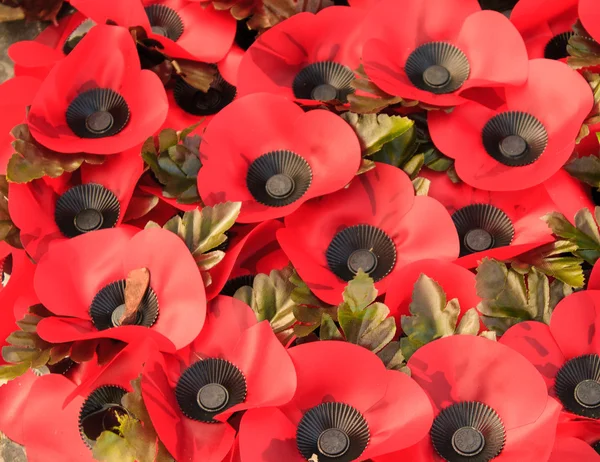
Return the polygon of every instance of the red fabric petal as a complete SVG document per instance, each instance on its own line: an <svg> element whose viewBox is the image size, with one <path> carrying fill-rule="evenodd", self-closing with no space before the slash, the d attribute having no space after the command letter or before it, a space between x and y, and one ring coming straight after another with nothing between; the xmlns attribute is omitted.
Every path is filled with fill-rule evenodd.
<svg viewBox="0 0 600 462"><path fill-rule="evenodd" d="M595 0L579 0L579 5L578 9L579 17L586 31L595 39L600 39L600 10L599 12Z"/></svg>
<svg viewBox="0 0 600 462"><path fill-rule="evenodd" d="M139 184L139 189L145 192L153 195L159 198L163 202L168 205L177 209L185 212L193 210L198 209L198 204L182 204L176 201L177 199L165 197L160 186L152 186L141 184Z"/></svg>
<svg viewBox="0 0 600 462"><path fill-rule="evenodd" d="M307 199L339 190L350 181L358 169L360 161L360 146L354 132L346 122L327 111L315 110L305 113L296 105L283 97L266 94L254 94L234 101L213 118L204 135L202 156L203 166L198 175L198 189L205 204L210 205L225 201L242 201L242 209L238 221L246 223L284 216L295 210ZM268 207L257 202L246 187L246 174L251 162L262 155L274 150L289 150L303 157L311 167L313 176L311 184L302 198L292 204L281 207ZM230 136L232 126L238 127L235 137Z"/></svg>
<svg viewBox="0 0 600 462"><path fill-rule="evenodd" d="M5 434L8 438L23 445L25 429L23 425L23 413L29 398L31 387L37 379L36 375L30 370L23 375L12 380L0 387L0 400L3 404L2 414L0 412L0 431Z"/></svg>
<svg viewBox="0 0 600 462"><path fill-rule="evenodd" d="M546 382L549 391L552 389L557 372L561 368L565 361L565 357L556 341L552 335L550 328L545 324L533 321L519 323L506 331L499 341L503 344L518 352L527 358L538 370Z"/></svg>
<svg viewBox="0 0 600 462"><path fill-rule="evenodd" d="M238 83L238 72L242 59L245 55L245 51L236 45L234 43L225 57L217 63L219 72L224 79L231 84L237 87Z"/></svg>
<svg viewBox="0 0 600 462"><path fill-rule="evenodd" d="M131 27L140 26L149 31L150 27L148 17L140 0L107 0L100 2L93 0L70 0L71 5L86 16L99 24L106 24L108 21L113 22L120 26L127 27Z"/></svg>
<svg viewBox="0 0 600 462"><path fill-rule="evenodd" d="M574 218L577 212L583 208L594 209L594 204L590 197L588 187L567 173L564 169L561 169L543 184L551 198L558 208L558 211L565 215L568 220L574 223Z"/></svg>
<svg viewBox="0 0 600 462"><path fill-rule="evenodd" d="M373 406L385 396L388 379L387 372L382 362L368 350L353 344L334 341L322 341L304 344L291 348L289 354L296 368L297 380L297 391L290 405L300 410L305 411L324 402L341 402L352 406L364 414Z"/></svg>
<svg viewBox="0 0 600 462"><path fill-rule="evenodd" d="M588 281L587 288L589 290L600 290L600 264L598 263L593 266L591 274Z"/></svg>
<svg viewBox="0 0 600 462"><path fill-rule="evenodd" d="M56 374L50 374L38 378L32 386L27 405L22 417L27 455L29 462L63 461L68 462L93 462L92 453L82 440L79 431L78 421L80 409L84 401L84 397L78 397L63 409L64 398L75 388L75 384L63 376Z"/></svg>
<svg viewBox="0 0 600 462"><path fill-rule="evenodd" d="M596 462L600 461L600 455L588 444L583 441L576 438L557 438L551 455L549 461L550 462L579 462L583 461L590 462Z"/></svg>
<svg viewBox="0 0 600 462"><path fill-rule="evenodd" d="M433 418L433 411L428 397L415 381L403 374L399 374L395 371L387 371L388 386L385 396L366 413L365 417L369 425L371 436L368 447L360 457L367 459L378 455L385 454L414 445L428 434Z"/></svg>
<svg viewBox="0 0 600 462"><path fill-rule="evenodd" d="M239 440L241 460L268 462L300 462L304 460L299 454L296 443L296 425L278 408L253 409L245 413L242 419L239 436Z"/></svg>
<svg viewBox="0 0 600 462"><path fill-rule="evenodd" d="M477 295L475 288L475 275L470 271L453 263L434 259L418 261L404 266L390 279L389 287L394 289L387 292L385 302L391 313L396 319L397 329L400 330L400 316L410 314L409 307L412 300L413 287L420 275L424 274L437 282L445 292L447 301L457 298L461 308L461 315L471 308L475 308L481 300Z"/></svg>
<svg viewBox="0 0 600 462"><path fill-rule="evenodd" d="M588 290L575 293L565 298L558 304L553 312L550 325L550 330L562 352L567 360L586 354L600 354L600 338L597 334L600 330L600 291Z"/></svg>
<svg viewBox="0 0 600 462"><path fill-rule="evenodd" d="M35 139L48 148L64 153L86 152L100 154L114 154L133 147L139 144L160 127L169 109L163 86L158 76L150 71L140 71L139 62L135 46L127 29L113 26L96 26L89 31L74 50L53 69L43 83L33 102L28 118L31 132ZM78 94L93 88L109 88L121 94L128 104L131 115L128 123L122 131L111 137L90 139L76 137L66 123L66 111L69 105Z"/></svg>
<svg viewBox="0 0 600 462"><path fill-rule="evenodd" d="M172 90L168 90L167 94L169 109L167 116L161 128L163 129L171 128L177 130L182 130L196 124L200 125L194 130L193 134L201 135L214 116L196 116L185 111L179 106L175 100L174 95Z"/></svg>
<svg viewBox="0 0 600 462"><path fill-rule="evenodd" d="M184 416L181 411L175 397L174 390L176 383L168 379L166 372L166 365L163 359L157 356L151 359L144 368L142 379L142 395L150 417L159 437L169 451L177 460L186 461L221 462L232 447L235 437L235 430L228 424L209 424L195 421Z"/></svg>
<svg viewBox="0 0 600 462"><path fill-rule="evenodd" d="M462 401L479 401L495 409L508 430L536 422L540 417L546 408L548 397L544 380L535 368L525 357L503 345L481 337L465 335L458 335L439 339L420 348L410 359L408 363L413 377L429 395L434 406L438 411L454 403Z"/></svg>
<svg viewBox="0 0 600 462"><path fill-rule="evenodd" d="M557 439L573 437L581 440L591 445L594 444L600 440L600 421L588 419L575 421L569 420L567 413L563 413L559 422L557 433Z"/></svg>

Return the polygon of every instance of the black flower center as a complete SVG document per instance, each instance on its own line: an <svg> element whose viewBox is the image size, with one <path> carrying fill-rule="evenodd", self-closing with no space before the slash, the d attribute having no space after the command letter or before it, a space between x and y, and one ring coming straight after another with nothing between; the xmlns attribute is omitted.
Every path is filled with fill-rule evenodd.
<svg viewBox="0 0 600 462"><path fill-rule="evenodd" d="M119 426L119 418L130 413L122 406L121 401L123 397L128 391L118 386L107 385L98 388L92 392L84 402L81 408L79 416L79 428L80 434L84 442L91 448L103 431L112 431Z"/></svg>
<svg viewBox="0 0 600 462"><path fill-rule="evenodd" d="M453 92L460 88L468 78L470 73L470 67L466 55L458 48L448 43L442 42L431 42L422 45L415 49L409 56L405 64L405 72L415 87L436 94L444 94Z"/></svg>
<svg viewBox="0 0 600 462"><path fill-rule="evenodd" d="M116 224L120 214L120 204L116 196L102 185L96 184L83 184L69 189L57 199L55 210L55 221L61 232L67 237L75 237L84 233L100 229L113 228Z"/></svg>
<svg viewBox="0 0 600 462"><path fill-rule="evenodd" d="M125 280L119 280L105 286L97 293L92 302L89 311L90 315L95 326L99 330L103 330L115 327L119 327L121 324L120 320L126 310L125 303ZM148 287L137 312L134 324L146 327L150 327L155 323L159 313L159 308L157 296L151 287Z"/></svg>
<svg viewBox="0 0 600 462"><path fill-rule="evenodd" d="M236 34L234 40L237 45L243 50L246 51L254 42L257 36L257 31L249 28L247 24L249 18L245 18L247 19L238 20L236 26Z"/></svg>
<svg viewBox="0 0 600 462"><path fill-rule="evenodd" d="M312 171L309 164L300 156L290 151L273 151L259 157L253 161L248 170L246 180L248 189L255 199L262 204L274 207L286 206L300 199L307 191L312 181Z"/></svg>
<svg viewBox="0 0 600 462"><path fill-rule="evenodd" d="M236 293L236 291L242 287L247 286L253 286L255 275L244 275L246 276L241 276L228 280L224 286L220 293L221 295L232 296Z"/></svg>
<svg viewBox="0 0 600 462"><path fill-rule="evenodd" d="M62 48L65 55L68 55L77 45L89 31L93 27L97 24L92 19L86 19L79 25L75 28L67 38Z"/></svg>
<svg viewBox="0 0 600 462"><path fill-rule="evenodd" d="M190 114L203 116L216 114L234 100L237 92L236 87L226 82L218 72L214 78L207 92L199 90L185 82L183 79L178 79L173 92L174 97L177 105Z"/></svg>
<svg viewBox="0 0 600 462"><path fill-rule="evenodd" d="M600 356L596 354L590 354L577 357L570 360L564 364L556 375L555 390L557 395L566 409L575 414L586 417L596 419L600 419Z"/></svg>
<svg viewBox="0 0 600 462"><path fill-rule="evenodd" d="M430 433L432 443L437 453L445 460L452 462L463 462L467 460L474 462L487 462L498 456L504 447L505 439L505 432L503 423L495 411L485 404L476 402L459 402L442 410L433 423Z"/></svg>
<svg viewBox="0 0 600 462"><path fill-rule="evenodd" d="M396 249L393 241L385 232L371 225L362 224L348 227L336 234L327 248L326 257L330 270L340 278L347 281L351 280L360 269L369 274L376 281L383 279L394 267L396 260Z"/></svg>
<svg viewBox="0 0 600 462"><path fill-rule="evenodd" d="M67 109L66 116L67 124L76 136L83 138L101 138L115 135L122 131L129 121L130 114L128 106L124 98L114 90L106 88L96 88L81 93L72 101Z"/></svg>
<svg viewBox="0 0 600 462"><path fill-rule="evenodd" d="M482 141L485 149L489 155L502 164L515 167L527 165L536 161L545 150L548 142L548 136L545 128L539 120L528 113L513 111L498 114L487 122L482 131Z"/></svg>
<svg viewBox="0 0 600 462"><path fill-rule="evenodd" d="M309 99L321 101L339 100L346 103L348 95L354 92L351 84L354 79L354 74L352 70L345 66L335 62L326 61L311 64L303 68L295 77L292 87L295 97L301 99Z"/></svg>
<svg viewBox="0 0 600 462"><path fill-rule="evenodd" d="M151 27L153 33L163 36L171 40L176 41L180 38L184 31L184 25L182 20L176 11L164 5L155 4L145 7L145 8Z"/></svg>
<svg viewBox="0 0 600 462"><path fill-rule="evenodd" d="M554 36L546 45L544 51L544 57L547 59L558 60L570 56L567 50L567 46L570 38L574 35L574 32L570 31L568 32L562 33Z"/></svg>
<svg viewBox="0 0 600 462"><path fill-rule="evenodd" d="M245 378L243 374L235 365L223 359L209 358L197 362L193 364L183 372L175 388L175 395L180 408L184 415L191 419L207 423L217 423L214 417L225 410L245 401L247 391Z"/></svg>
<svg viewBox="0 0 600 462"><path fill-rule="evenodd" d="M458 233L461 247L460 256L468 255L473 253L480 252L494 248L506 246L511 243L514 237L514 228L511 221L505 213L500 209L494 206L487 204L472 204L458 210L452 214L452 218Z"/></svg>
<svg viewBox="0 0 600 462"><path fill-rule="evenodd" d="M298 425L296 434L297 446L304 459L309 459L316 454L320 461L350 462L358 459L369 443L370 435L368 424L360 412L351 406L343 403L330 402L321 404L310 409L305 413Z"/></svg>

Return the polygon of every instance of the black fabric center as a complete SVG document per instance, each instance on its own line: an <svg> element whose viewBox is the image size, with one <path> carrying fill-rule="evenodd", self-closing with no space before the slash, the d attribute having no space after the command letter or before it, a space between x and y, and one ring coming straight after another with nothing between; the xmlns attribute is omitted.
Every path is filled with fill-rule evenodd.
<svg viewBox="0 0 600 462"><path fill-rule="evenodd" d="M95 88L81 93L74 99L71 102L67 109L66 116L67 124L76 136L83 138L101 138L113 136L122 131L128 123L130 116L128 105L124 98L114 90L106 88Z"/></svg>
<svg viewBox="0 0 600 462"><path fill-rule="evenodd" d="M585 380L577 384L574 392L576 401L584 407L592 409L600 406L600 383L594 380Z"/></svg>
<svg viewBox="0 0 600 462"><path fill-rule="evenodd" d="M472 204L458 210L452 214L452 219L456 227L460 242L460 257L474 253L481 252L493 248L503 247L510 245L514 237L514 228L510 219L502 210L489 204Z"/></svg>
<svg viewBox="0 0 600 462"><path fill-rule="evenodd" d="M521 136L517 135L511 135L506 137L501 140L499 148L503 155L513 158L522 156L526 151L528 147L527 143Z"/></svg>
<svg viewBox="0 0 600 462"><path fill-rule="evenodd" d="M563 33L554 36L546 45L544 51L544 57L547 59L558 60L569 57L569 54L567 48L569 40L574 34L574 32L571 31Z"/></svg>
<svg viewBox="0 0 600 462"><path fill-rule="evenodd" d="M485 446L485 439L482 433L474 427L462 427L455 431L452 437L452 445L455 451L459 454L468 457L474 456L482 452Z"/></svg>
<svg viewBox="0 0 600 462"><path fill-rule="evenodd" d="M317 444L320 452L328 457L339 457L346 453L350 446L350 440L346 433L336 428L331 428L324 431L319 435Z"/></svg>
<svg viewBox="0 0 600 462"><path fill-rule="evenodd" d="M173 93L174 98L178 106L188 113L201 116L214 115L233 101L237 92L237 88L229 83L217 72L209 88L206 92L197 89L180 78L176 82Z"/></svg>
<svg viewBox="0 0 600 462"><path fill-rule="evenodd" d="M112 127L114 123L114 119L111 113L107 111L98 111L93 113L86 117L86 126L88 130L94 133L104 133Z"/></svg>
<svg viewBox="0 0 600 462"><path fill-rule="evenodd" d="M348 267L352 272L356 274L362 269L364 272L369 273L375 269L377 265L377 258L375 254L371 251L366 249L360 249L353 252L348 259Z"/></svg>
<svg viewBox="0 0 600 462"><path fill-rule="evenodd" d="M99 229L101 228L103 221L103 217L101 213L97 210L93 209L85 209L80 212L78 212L74 219L74 223L77 230L83 233Z"/></svg>
<svg viewBox="0 0 600 462"><path fill-rule="evenodd" d="M555 383L555 388L556 394L564 406L569 412L582 416L594 419L600 419L600 356L596 354L589 354L576 357L566 362L557 373Z"/></svg>
<svg viewBox="0 0 600 462"><path fill-rule="evenodd" d="M426 84L432 87L442 87L446 85L450 81L451 77L450 73L445 67L438 65L432 65L426 69L423 73L423 79Z"/></svg>
<svg viewBox="0 0 600 462"><path fill-rule="evenodd" d="M294 180L290 176L283 174L276 174L268 179L266 183L265 188L267 192L272 198L279 199L285 198L289 196L293 191L295 186Z"/></svg>
<svg viewBox="0 0 600 462"><path fill-rule="evenodd" d="M119 426L119 417L130 414L121 404L122 398L128 392L120 386L106 385L95 389L87 398L82 405L79 416L79 431L83 441L87 446L91 448L98 437L105 431L112 431Z"/></svg>
<svg viewBox="0 0 600 462"><path fill-rule="evenodd" d="M295 78L292 85L292 89L296 98L303 99L310 99L320 101L338 100L346 103L348 95L354 93L351 83L354 79L354 72L344 65L330 61L324 61L310 64L302 69Z"/></svg>
<svg viewBox="0 0 600 462"><path fill-rule="evenodd" d="M184 25L182 20L176 11L164 5L156 4L145 7L145 10L151 26L152 32L158 35L163 36L171 40L176 41L183 35L184 29Z"/></svg>
<svg viewBox="0 0 600 462"><path fill-rule="evenodd" d="M216 383L211 383L204 386L199 390L197 398L198 405L203 409L209 412L216 412L222 409L226 406L229 399L229 394L226 388L220 384Z"/></svg>
<svg viewBox="0 0 600 462"><path fill-rule="evenodd" d="M464 240L465 246L469 248L472 252L478 252L487 250L491 248L494 244L494 240L491 234L487 231L483 229L478 228L469 230L465 235Z"/></svg>

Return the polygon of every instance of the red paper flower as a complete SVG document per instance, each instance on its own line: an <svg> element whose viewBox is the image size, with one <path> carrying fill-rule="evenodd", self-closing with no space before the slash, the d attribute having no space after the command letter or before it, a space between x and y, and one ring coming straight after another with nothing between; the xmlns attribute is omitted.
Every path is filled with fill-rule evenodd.
<svg viewBox="0 0 600 462"><path fill-rule="evenodd" d="M168 112L168 105L163 86L157 75L150 71L141 70L135 45L127 29L113 26L97 26L92 28L72 52L55 66L44 81L34 99L28 117L31 133L36 140L48 148L59 152L70 153L83 152L99 154L115 154L140 144L160 127Z"/></svg>
<svg viewBox="0 0 600 462"><path fill-rule="evenodd" d="M151 350L152 343L146 341L138 345L131 345L120 352L107 367L87 377L87 381L78 386L67 378L57 374L51 374L40 377L33 382L21 420L28 461L33 462L42 462L58 460L69 462L94 462L91 449L100 433L118 425L117 416L130 412L121 405L121 399L124 394L133 391L130 382L140 374L143 364Z"/></svg>
<svg viewBox="0 0 600 462"><path fill-rule="evenodd" d="M552 449L560 407L554 399L548 396L543 379L537 371L523 356L496 342L477 336L458 335L439 339L420 348L408 361L414 380L428 393L434 408L434 421L428 436L415 447L395 455L395 459L377 459L377 462L396 460L409 460L413 462L446 460L451 461L461 461L471 457L475 460L509 461L547 460Z"/></svg>
<svg viewBox="0 0 600 462"><path fill-rule="evenodd" d="M33 77L23 76L25 77L16 77L3 82L0 86L0 175L6 175L7 164L14 152L14 149L11 144L14 139L10 133L15 126L24 122L26 117L26 109L32 102L40 86L41 82Z"/></svg>
<svg viewBox="0 0 600 462"><path fill-rule="evenodd" d="M510 20L520 32L524 40L530 59L543 58L559 60L568 57L567 48L568 40L573 34L572 27L578 19L578 0L522 0L517 2L510 16Z"/></svg>
<svg viewBox="0 0 600 462"><path fill-rule="evenodd" d="M573 223L576 213L583 208L587 208L594 211L594 203L592 200L589 187L573 177L561 168L559 171L543 183L552 201L556 204L557 210L561 212L567 219Z"/></svg>
<svg viewBox="0 0 600 462"><path fill-rule="evenodd" d="M301 277L319 298L331 304L339 303L345 286L361 268L372 277L380 294L385 293L392 277L408 263L418 260L430 258L453 260L458 256L459 246L457 234L450 216L439 202L429 197L419 196L415 197L413 185L407 175L398 168L378 163L376 168L355 178L348 188L307 203L285 219L285 228L277 232L278 240Z"/></svg>
<svg viewBox="0 0 600 462"><path fill-rule="evenodd" d="M422 439L431 425L431 406L425 394L409 376L393 371L388 371L377 357L367 350L352 344L331 341L310 343L295 347L289 350L298 378L297 390L292 400L285 406L248 411L242 419L239 436L241 460L272 462L295 462L306 461L316 454L320 460L364 460L409 446Z"/></svg>
<svg viewBox="0 0 600 462"><path fill-rule="evenodd" d="M579 7L578 9L579 17L586 31L596 40L600 40L600 11L598 11L597 4L592 0L579 0Z"/></svg>
<svg viewBox="0 0 600 462"><path fill-rule="evenodd" d="M294 393L296 385L294 367L284 347L279 343L268 322L257 323L253 311L245 304L235 299L221 296L212 301L209 308L206 326L191 346L179 354L179 361L172 357L156 357L145 366L142 378L142 388L144 400L153 423L161 440L172 455L178 460L220 462L232 448L236 432L227 421L233 412L261 407L282 405L290 400Z"/></svg>
<svg viewBox="0 0 600 462"><path fill-rule="evenodd" d="M203 326L205 314L205 295L201 277L195 262L185 245L177 235L162 229L149 229L136 233L135 228L122 227L85 234L54 245L39 262L34 279L35 290L42 304L57 316L43 319L38 325L38 333L43 339L53 343L98 338L111 338L130 343L144 336L152 336L163 351L183 348L197 336ZM130 271L146 267L150 274L150 285L143 298L136 325L119 325L119 316L124 306L125 281Z"/></svg>
<svg viewBox="0 0 600 462"><path fill-rule="evenodd" d="M575 293L562 300L555 309L552 315L550 326L534 321L519 323L508 330L502 337L500 341L524 356L540 371L551 395L556 397L563 405L563 419L573 421L596 421L600 416L600 326L600 291L589 290Z"/></svg>
<svg viewBox="0 0 600 462"><path fill-rule="evenodd" d="M288 215L309 199L341 189L351 180L359 168L361 152L358 140L353 130L343 119L326 110L314 110L306 113L295 104L283 97L264 93L249 95L233 102L214 117L205 132L201 147L201 157L203 165L198 175L198 189L205 204L210 205L226 201L242 201L242 208L238 221L243 223L256 222Z"/></svg>
<svg viewBox="0 0 600 462"><path fill-rule="evenodd" d="M412 300L413 288L420 275L424 274L432 279L441 286L445 293L447 301L457 298L461 309L459 320L466 311L477 306L481 300L477 295L475 288L475 274L468 270L451 262L431 259L432 260L422 260L405 265L390 278L389 287L394 289L387 292L385 302L390 310L390 315L396 318L397 331L401 333L401 315L410 315L409 306Z"/></svg>
<svg viewBox="0 0 600 462"><path fill-rule="evenodd" d="M132 196L135 185L143 170L143 163L139 154L139 149L135 149L110 157L101 165L83 164L79 171L71 176L66 174L55 180L46 177L23 184L11 183L9 187L9 209L12 220L21 231L21 242L37 262L48 249L51 244L95 230L115 227L121 223Z"/></svg>
<svg viewBox="0 0 600 462"><path fill-rule="evenodd" d="M552 454L548 462L579 462L583 461L596 462L600 462L600 421L591 422L589 421L571 421L558 424L557 436Z"/></svg>
<svg viewBox="0 0 600 462"><path fill-rule="evenodd" d="M260 273L269 274L271 270L283 268L289 264L289 260L281 248L276 238L276 231L283 228L283 223L275 220L269 220L256 225L236 225L227 232L228 236L227 246L225 250L225 257L219 264L209 271L212 279L212 284L207 287L207 299L211 300L220 293L224 295L233 296L236 290L245 285L252 285L255 276Z"/></svg>
<svg viewBox="0 0 600 462"><path fill-rule="evenodd" d="M485 257L505 260L519 255L554 240L548 225L540 218L557 209L544 186L538 186L521 191L511 192L491 192L474 188L465 183L454 184L445 173L427 171L423 174L431 181L429 196L439 201L452 216L460 241L461 249L458 264L467 268L473 268Z"/></svg>
<svg viewBox="0 0 600 462"><path fill-rule="evenodd" d="M523 84L527 78L527 52L519 33L505 16L493 11L481 11L477 0L465 0L458 2L450 2L446 0L412 0L399 3L394 0L385 0L374 4L363 23L363 29L373 38L365 43L363 55L364 68L372 82L389 94L438 106L455 106L466 102L467 90L484 87L498 87Z"/></svg>
<svg viewBox="0 0 600 462"><path fill-rule="evenodd" d="M163 51L168 57L196 60L206 62L216 62L224 58L232 45L236 28L235 19L226 11L216 11L212 4L202 6L199 2L183 0L109 0L102 2L94 0L74 0L70 3L89 18L99 24L104 24L109 20L121 26L128 27L142 26L151 39L160 42Z"/></svg>
<svg viewBox="0 0 600 462"><path fill-rule="evenodd" d="M430 134L434 143L442 152L455 160L456 171L461 179L472 186L482 189L503 191L520 190L540 184L559 170L572 154L576 136L593 103L590 87L582 77L563 63L549 60L540 59L529 61L529 81L521 87L506 87L503 103L493 110L473 101L458 107L449 114L443 111L431 111L428 117Z"/></svg>
<svg viewBox="0 0 600 462"><path fill-rule="evenodd" d="M354 70L359 67L363 41L357 28L364 18L363 12L345 7L332 7L322 10L317 14L303 13L293 16L259 36L256 41L247 51L240 65L239 80L239 91L242 96L252 93L267 92L302 101L306 104L316 104L321 101L338 100L345 102L348 94L355 92L350 84L354 77Z"/></svg>

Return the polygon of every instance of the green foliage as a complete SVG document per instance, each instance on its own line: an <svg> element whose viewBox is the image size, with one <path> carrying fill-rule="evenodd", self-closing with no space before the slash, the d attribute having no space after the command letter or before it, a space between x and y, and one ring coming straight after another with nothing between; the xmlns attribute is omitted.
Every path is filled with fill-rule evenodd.
<svg viewBox="0 0 600 462"><path fill-rule="evenodd" d="M12 221L9 213L8 204L8 184L5 176L0 175L0 241L4 241L16 248L23 248L20 239L20 231Z"/></svg>

